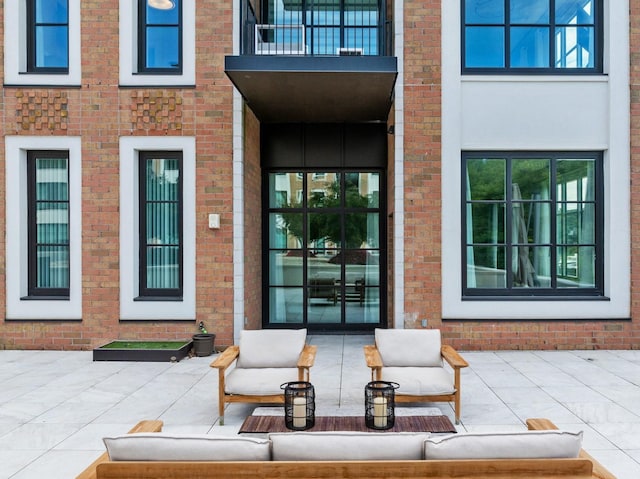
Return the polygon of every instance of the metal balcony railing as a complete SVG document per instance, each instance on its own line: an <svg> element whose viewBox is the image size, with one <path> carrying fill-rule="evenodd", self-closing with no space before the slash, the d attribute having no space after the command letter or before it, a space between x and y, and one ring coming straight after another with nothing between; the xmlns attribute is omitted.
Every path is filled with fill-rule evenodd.
<svg viewBox="0 0 640 479"><path fill-rule="evenodd" d="M266 0L265 12L261 15L253 11L250 0L241 0L241 55L305 55L328 56L392 56L392 22L386 19L386 4L384 0Z"/></svg>

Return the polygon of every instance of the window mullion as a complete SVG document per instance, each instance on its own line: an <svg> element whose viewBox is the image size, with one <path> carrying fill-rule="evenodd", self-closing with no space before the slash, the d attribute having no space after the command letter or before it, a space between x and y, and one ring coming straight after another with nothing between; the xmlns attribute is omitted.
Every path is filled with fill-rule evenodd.
<svg viewBox="0 0 640 479"><path fill-rule="evenodd" d="M504 29L505 53L504 51L505 59L505 69L510 70L511 68L511 25L510 4L510 0L504 0Z"/></svg>
<svg viewBox="0 0 640 479"><path fill-rule="evenodd" d="M558 252L557 219L558 207L557 168L557 157L551 158L550 187L550 197L551 201L550 214L550 266L550 271L551 289L557 289L558 281Z"/></svg>
<svg viewBox="0 0 640 479"><path fill-rule="evenodd" d="M514 252L513 243L513 196L512 191L513 187L512 172L512 157L509 156L505 157L506 165L505 203L505 258L506 288L509 292L513 290L513 250Z"/></svg>
<svg viewBox="0 0 640 479"><path fill-rule="evenodd" d="M557 67L556 62L556 44L555 46L557 28L556 21L555 0L550 0L549 9L550 7L549 16L549 63L548 67L554 69Z"/></svg>

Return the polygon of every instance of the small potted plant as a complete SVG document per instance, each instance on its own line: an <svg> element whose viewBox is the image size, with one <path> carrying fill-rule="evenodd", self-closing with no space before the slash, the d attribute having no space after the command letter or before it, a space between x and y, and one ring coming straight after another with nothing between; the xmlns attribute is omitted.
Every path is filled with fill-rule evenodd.
<svg viewBox="0 0 640 479"><path fill-rule="evenodd" d="M214 343L216 335L212 333L208 333L204 325L203 321L200 321L199 326L200 333L195 334L192 336L193 342L193 346L194 354L199 357L210 356L214 351Z"/></svg>

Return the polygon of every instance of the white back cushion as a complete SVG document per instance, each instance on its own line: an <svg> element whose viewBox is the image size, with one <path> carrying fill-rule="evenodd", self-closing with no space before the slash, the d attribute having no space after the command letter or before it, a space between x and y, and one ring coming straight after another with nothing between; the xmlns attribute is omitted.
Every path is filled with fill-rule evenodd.
<svg viewBox="0 0 640 479"><path fill-rule="evenodd" d="M244 438L225 436L172 434L166 433L135 433L112 437L105 437L103 441L107 449L111 461L270 461L270 443L267 439Z"/></svg>
<svg viewBox="0 0 640 479"><path fill-rule="evenodd" d="M577 433L555 430L546 430L544 431L525 431L517 433L467 433L435 438L430 438L425 441L425 459L512 459L535 458L572 458L577 457L582 445L582 431Z"/></svg>
<svg viewBox="0 0 640 479"><path fill-rule="evenodd" d="M307 333L307 329L297 330L241 330L239 343L240 353L236 367L245 368L261 368L296 367L301 352L305 344Z"/></svg>
<svg viewBox="0 0 640 479"><path fill-rule="evenodd" d="M426 367L437 367L442 366L441 351L441 337L440 330L417 330L375 329L375 342L382 358L383 365L387 367L403 367L407 366Z"/></svg>
<svg viewBox="0 0 640 479"><path fill-rule="evenodd" d="M299 432L295 433L270 433L269 438L272 442L273 461L314 461L363 460L418 460L423 459L424 442L429 435L425 433L390 433L346 432Z"/></svg>

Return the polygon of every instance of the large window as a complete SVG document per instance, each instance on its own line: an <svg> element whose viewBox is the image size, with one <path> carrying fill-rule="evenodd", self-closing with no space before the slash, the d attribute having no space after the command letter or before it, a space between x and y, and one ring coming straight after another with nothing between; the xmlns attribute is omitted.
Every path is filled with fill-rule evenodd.
<svg viewBox="0 0 640 479"><path fill-rule="evenodd" d="M28 151L28 230L29 245L28 262L28 297L48 296L53 297L59 296L68 297L70 277L69 260L70 255L69 230L69 172L68 151Z"/></svg>
<svg viewBox="0 0 640 479"><path fill-rule="evenodd" d="M547 152L507 154L496 152L475 152L463 154L463 266L463 295L469 296L603 296L602 158L600 153L552 154Z"/></svg>
<svg viewBox="0 0 640 479"><path fill-rule="evenodd" d="M138 25L138 72L178 73L182 73L182 9L181 0L139 0Z"/></svg>
<svg viewBox="0 0 640 479"><path fill-rule="evenodd" d="M28 47L27 68L29 72L41 72L52 73L56 72L67 73L69 65L69 10L67 0L28 0L27 5L27 16L28 30L27 43Z"/></svg>
<svg viewBox="0 0 640 479"><path fill-rule="evenodd" d="M119 0L119 76L120 86L195 86L195 30L196 2L179 0Z"/></svg>
<svg viewBox="0 0 640 479"><path fill-rule="evenodd" d="M159 136L125 136L120 138L120 228L120 320L194 320L196 316L196 257L195 253L196 221L195 181L196 175L195 137L163 135Z"/></svg>
<svg viewBox="0 0 640 479"><path fill-rule="evenodd" d="M4 2L4 85L54 85L79 86L81 82L81 35L80 0L14 0Z"/></svg>
<svg viewBox="0 0 640 479"><path fill-rule="evenodd" d="M139 278L140 284L139 291L140 297L182 297L182 221L181 152L140 152L139 161L139 190L140 198L139 209L140 237Z"/></svg>
<svg viewBox="0 0 640 479"><path fill-rule="evenodd" d="M7 233L5 244L6 320L82 320L82 157L81 138L70 136L49 136L7 135L5 139L5 196L11 200L6 202L5 220Z"/></svg>
<svg viewBox="0 0 640 479"><path fill-rule="evenodd" d="M265 326L276 327L295 324L322 330L371 329L382 324L382 300L384 284L381 271L384 271L384 226L380 220L383 206L380 201L382 182L380 171L323 171L291 172L280 171L268 173L268 212L265 218L265 243L267 267L264 274Z"/></svg>
<svg viewBox="0 0 640 479"><path fill-rule="evenodd" d="M602 0L462 0L463 41L462 68L465 73L488 73L505 70L514 73L554 72L554 73L602 72Z"/></svg>

